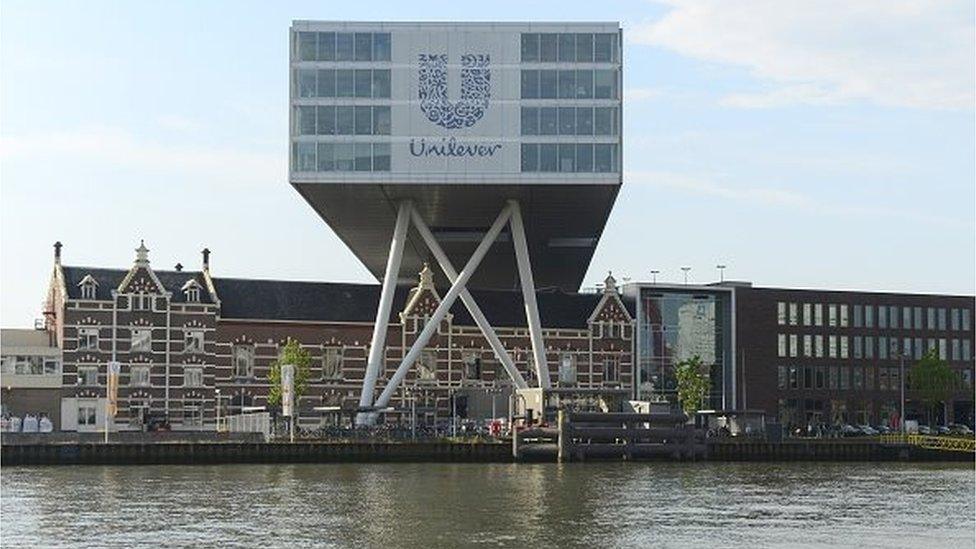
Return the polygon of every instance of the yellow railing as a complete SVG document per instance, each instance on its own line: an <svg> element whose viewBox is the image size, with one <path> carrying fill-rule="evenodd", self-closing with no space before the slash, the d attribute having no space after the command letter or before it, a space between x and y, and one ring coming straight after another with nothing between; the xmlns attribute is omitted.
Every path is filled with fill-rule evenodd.
<svg viewBox="0 0 976 549"><path fill-rule="evenodd" d="M880 442L887 444L909 444L923 448L940 450L976 453L976 438L970 437L944 436L936 436L912 434L908 435L896 434L885 434L878 437Z"/></svg>

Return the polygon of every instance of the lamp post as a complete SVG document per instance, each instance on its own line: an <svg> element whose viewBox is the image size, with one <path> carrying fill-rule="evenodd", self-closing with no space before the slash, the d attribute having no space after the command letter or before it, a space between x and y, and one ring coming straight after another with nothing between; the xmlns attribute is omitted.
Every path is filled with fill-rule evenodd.
<svg viewBox="0 0 976 549"><path fill-rule="evenodd" d="M726 265L722 264L716 265L716 267L719 270L720 274L720 282L724 282L724 271L726 267Z"/></svg>
<svg viewBox="0 0 976 549"><path fill-rule="evenodd" d="M656 279L657 275L661 272L658 270L651 270L650 272L652 276L652 284L656 284Z"/></svg>
<svg viewBox="0 0 976 549"><path fill-rule="evenodd" d="M688 273L691 269L691 267L685 266L680 268L683 271L684 275L684 284L687 285L688 283Z"/></svg>

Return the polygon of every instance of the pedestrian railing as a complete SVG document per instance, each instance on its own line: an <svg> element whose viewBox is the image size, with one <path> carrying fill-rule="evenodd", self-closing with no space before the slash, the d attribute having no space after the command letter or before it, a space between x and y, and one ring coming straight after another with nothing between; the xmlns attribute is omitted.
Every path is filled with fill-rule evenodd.
<svg viewBox="0 0 976 549"><path fill-rule="evenodd" d="M268 412L258 412L245 414L233 415L222 418L226 423L226 431L232 433L247 433L258 432L263 434L267 441L270 437L271 430L270 415Z"/></svg>
<svg viewBox="0 0 976 549"><path fill-rule="evenodd" d="M970 437L948 436L938 436L911 434L906 435L898 434L886 434L879 437L880 442L887 444L906 444L928 449L976 453L976 438Z"/></svg>

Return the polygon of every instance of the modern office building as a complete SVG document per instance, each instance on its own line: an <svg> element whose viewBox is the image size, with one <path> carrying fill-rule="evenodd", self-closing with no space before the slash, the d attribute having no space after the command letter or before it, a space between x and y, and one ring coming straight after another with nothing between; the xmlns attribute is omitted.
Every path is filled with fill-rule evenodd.
<svg viewBox="0 0 976 549"><path fill-rule="evenodd" d="M47 417L52 423L53 428L57 429L60 424L60 396L62 380L61 369L61 351L52 333L44 329L6 329L0 329L0 388L2 395L0 406L4 415L21 419L29 415L36 418Z"/></svg>

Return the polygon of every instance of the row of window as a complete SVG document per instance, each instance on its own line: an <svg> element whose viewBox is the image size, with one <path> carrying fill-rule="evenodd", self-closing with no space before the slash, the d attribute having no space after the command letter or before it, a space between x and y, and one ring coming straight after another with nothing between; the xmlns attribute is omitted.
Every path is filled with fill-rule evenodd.
<svg viewBox="0 0 976 549"><path fill-rule="evenodd" d="M130 332L130 352L152 352L152 328L132 328ZM78 329L78 350L90 350L95 351L99 350L100 328L94 327L83 327ZM184 334L184 344L183 353L203 352L205 337L203 330L186 330Z"/></svg>
<svg viewBox="0 0 976 549"><path fill-rule="evenodd" d="M617 108L610 107L521 107L521 135L617 135L619 131L617 121Z"/></svg>
<svg viewBox="0 0 976 549"><path fill-rule="evenodd" d="M196 399L184 400L183 409L182 426L199 426L203 424L203 418L204 404L202 400ZM97 401L85 399L78 401L77 420L79 427L94 427L97 423L96 419L98 407ZM129 406L129 423L134 426L141 426L150 407L148 401L144 399L132 399Z"/></svg>
<svg viewBox="0 0 976 549"><path fill-rule="evenodd" d="M150 366L133 365L129 369L129 376L128 385L135 387L147 387L151 385L150 374ZM77 384L83 386L99 386L99 366L79 366L77 369ZM185 367L183 371L184 387L204 387L203 372L203 367Z"/></svg>
<svg viewBox="0 0 976 549"><path fill-rule="evenodd" d="M390 33L380 33L360 32L356 33L316 32L302 31L297 33L296 52L297 58L301 61L390 61L391 55L391 42Z"/></svg>
<svg viewBox="0 0 976 549"><path fill-rule="evenodd" d="M58 374L60 370L60 362L58 358L33 355L4 355L0 360L0 373L6 374L27 375L49 375Z"/></svg>
<svg viewBox="0 0 976 549"><path fill-rule="evenodd" d="M778 388L782 390L791 389L864 390L874 390L876 384L879 391L901 391L901 373L899 368L890 367L884 368L833 366L815 366L811 367L787 366L778 366ZM962 373L962 381L966 387L972 387L972 371L966 368Z"/></svg>
<svg viewBox="0 0 976 549"><path fill-rule="evenodd" d="M391 106L342 106L324 105L322 106L299 106L294 108L294 122L296 135L391 135Z"/></svg>
<svg viewBox="0 0 976 549"><path fill-rule="evenodd" d="M327 98L390 98L391 92L391 73L389 69L297 69L295 86L299 97L306 98L322 97Z"/></svg>
<svg viewBox="0 0 976 549"><path fill-rule="evenodd" d="M389 172L391 168L390 151L390 144L386 142L380 143L361 142L357 143L307 142L293 143L293 165L295 170L302 172L326 171L359 172Z"/></svg>
<svg viewBox="0 0 976 549"><path fill-rule="evenodd" d="M123 308L127 307L126 299L130 301L132 310L137 311L165 311L166 305L166 298L146 293L137 293L137 294L118 296L119 307ZM87 282L81 285L81 299L93 300L97 298L97 285L93 282ZM192 285L183 291L186 302L196 303L200 301L200 289L198 285Z"/></svg>
<svg viewBox="0 0 976 549"><path fill-rule="evenodd" d="M971 309L925 307L860 305L808 303L777 302L777 320L779 325L824 326L824 308L827 312L826 325L836 327L875 328L895 328L923 330L936 330L969 331L971 324ZM851 309L853 313L853 324L850 317Z"/></svg>
<svg viewBox="0 0 976 549"><path fill-rule="evenodd" d="M521 62L617 62L617 34L605 33L522 33L521 38Z"/></svg>
<svg viewBox="0 0 976 549"><path fill-rule="evenodd" d="M529 69L521 71L521 99L618 99L617 71L612 69L582 70L540 70Z"/></svg>
<svg viewBox="0 0 976 549"><path fill-rule="evenodd" d="M609 173L617 171L617 144L567 143L558 144L536 143L522 143L521 148L521 172Z"/></svg>
<svg viewBox="0 0 976 549"><path fill-rule="evenodd" d="M928 351L937 350L940 360L967 361L972 360L972 343L970 339L927 338L855 336L778 334L778 356L783 357L829 358L880 359L896 359L901 357L919 359Z"/></svg>

